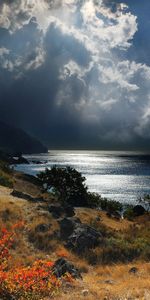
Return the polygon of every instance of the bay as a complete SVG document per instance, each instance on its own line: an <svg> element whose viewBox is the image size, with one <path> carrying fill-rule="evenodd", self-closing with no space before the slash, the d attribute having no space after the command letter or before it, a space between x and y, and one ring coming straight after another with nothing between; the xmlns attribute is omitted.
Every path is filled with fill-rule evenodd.
<svg viewBox="0 0 150 300"><path fill-rule="evenodd" d="M150 155L145 153L121 151L60 151L54 150L47 153L48 154L28 155L24 156L30 161L29 165L22 164L15 167L16 170L21 171L28 174L35 175L46 168L50 168L54 165L63 167L68 166L74 167L86 177L86 181L89 191L98 193L105 197L120 201L124 203L136 203L139 198L146 194L150 194Z"/></svg>

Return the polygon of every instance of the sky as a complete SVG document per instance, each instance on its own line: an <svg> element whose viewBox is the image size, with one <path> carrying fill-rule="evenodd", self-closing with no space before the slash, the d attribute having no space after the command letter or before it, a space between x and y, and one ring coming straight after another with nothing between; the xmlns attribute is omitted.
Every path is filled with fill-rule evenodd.
<svg viewBox="0 0 150 300"><path fill-rule="evenodd" d="M50 148L71 149L150 150L150 34L150 15L150 0L124 0L124 4L121 0L0 0L0 120L21 128L42 141Z"/></svg>

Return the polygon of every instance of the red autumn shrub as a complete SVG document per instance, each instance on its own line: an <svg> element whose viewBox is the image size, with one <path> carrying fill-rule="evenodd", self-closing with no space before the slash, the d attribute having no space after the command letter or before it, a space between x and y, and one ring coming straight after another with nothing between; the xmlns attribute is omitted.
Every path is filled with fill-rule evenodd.
<svg viewBox="0 0 150 300"><path fill-rule="evenodd" d="M0 239L0 298L6 300L10 298L22 300L25 299L38 299L41 297L51 296L58 293L63 281L71 282L73 280L69 274L65 274L63 278L59 279L54 275L52 270L53 262L44 260L40 260L36 261L30 266L25 266L9 268L8 261L11 260L10 252L10 248L12 247L16 234L16 229L20 228L24 223L19 223L12 227L11 231L7 231L6 229L2 229Z"/></svg>

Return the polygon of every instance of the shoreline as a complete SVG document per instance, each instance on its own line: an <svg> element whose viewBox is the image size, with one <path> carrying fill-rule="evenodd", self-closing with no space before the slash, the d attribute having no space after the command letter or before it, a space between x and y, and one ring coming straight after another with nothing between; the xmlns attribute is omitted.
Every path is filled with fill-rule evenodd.
<svg viewBox="0 0 150 300"><path fill-rule="evenodd" d="M62 204L53 196L41 190L41 186L37 182L34 177L14 171L10 176L13 180L14 188L0 187L0 227L4 226L10 228L20 221L25 223L25 227L17 233L16 247L11 249L12 264L14 269L18 261L24 268L27 266L32 268L32 264L37 260L57 261L58 259L62 258L74 265L82 274L82 279L76 281L58 289L59 295L52 299L72 300L72 298L81 300L85 299L84 292L86 289L86 300L106 299L110 300L114 299L121 300L125 297L125 299L146 299L144 295L149 295L148 290L150 289L149 276L149 263L147 259L148 251L147 245L149 241L148 233L150 215L148 214L135 218L131 221L126 219L118 219L114 216L107 215L106 211L100 211L94 208L80 207L74 209L75 216L69 217L64 214ZM73 223L79 229L93 231L86 231L86 243L87 247L86 252L80 253L78 248L71 249L67 246L68 238L65 239L60 236L63 228L61 224L65 224L66 220ZM96 234L101 236L100 243L88 250L90 238L88 238L88 234ZM61 208L61 215L57 216L52 212L52 208ZM20 194L13 196L12 192L15 188ZM139 248L142 249L140 254L134 251ZM135 282L139 281L135 289ZM68 226L65 232L72 227ZM73 231L74 235L79 231ZM81 245L85 243L83 239ZM42 300L47 300L43 296ZM133 270L138 273L132 273ZM76 220L80 220L79 224ZM79 234L78 238L81 238Z"/></svg>
<svg viewBox="0 0 150 300"><path fill-rule="evenodd" d="M80 172L87 178L86 183L88 187L89 191L94 192L100 194L104 197L118 201L122 203L133 204L137 204L139 198L145 195L150 193L149 182L150 175L148 172L148 166L145 170L143 166L143 161L140 162L138 168L138 161L133 161L133 165L136 165L134 170L130 165L130 161L119 158L119 164L122 165L123 164L121 171L116 170L118 161L118 158L114 161L111 167L112 162L103 162L103 158L99 160L98 156L98 162L96 162L97 158L93 157L88 158L84 156L80 158L80 154L76 157L72 156L72 151L71 154L57 156L57 154L50 155L26 156L30 163L29 165L18 165L16 169L25 173L36 176L36 174L45 169L46 167L50 168L54 165L66 167L65 166L69 165L73 167ZM89 159L89 164L87 160L87 159ZM94 159L94 162L91 161ZM141 172L141 168L143 168ZM137 172L137 174L134 173Z"/></svg>

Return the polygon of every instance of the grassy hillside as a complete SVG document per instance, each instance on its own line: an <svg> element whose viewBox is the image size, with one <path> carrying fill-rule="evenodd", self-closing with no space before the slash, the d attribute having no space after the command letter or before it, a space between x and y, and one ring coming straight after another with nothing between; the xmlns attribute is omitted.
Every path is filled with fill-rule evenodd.
<svg viewBox="0 0 150 300"><path fill-rule="evenodd" d="M75 213L82 223L87 224L95 228L103 234L103 244L80 255L66 247L64 241L59 238L60 225L58 221L48 210L49 204L57 204L57 199L53 196L43 192L37 181L30 177L16 172L7 175L13 184L13 188L26 194L30 194L33 198L33 202L22 198L11 196L12 188L0 186L0 228L6 227L9 232L16 223L21 223L24 225L16 230L13 246L10 249L11 257L8 268L18 269L21 265L25 268L30 268L37 261L55 262L59 257L64 257L75 265L82 273L82 279L67 281L62 283L52 297L48 296L39 297L38 299L59 299L63 300L82 299L92 300L101 299L110 300L141 299L150 300L150 283L149 279L150 271L150 266L149 262L150 256L150 216L148 213L141 217L136 217L133 221L123 220L108 217L104 211L97 211L96 209L84 208L76 208ZM48 227L46 231L39 230L39 226L43 225ZM41 195L45 201L39 200ZM34 299L32 298L20 298L15 299ZM131 268L135 268L132 273ZM38 201L34 201L35 197Z"/></svg>

